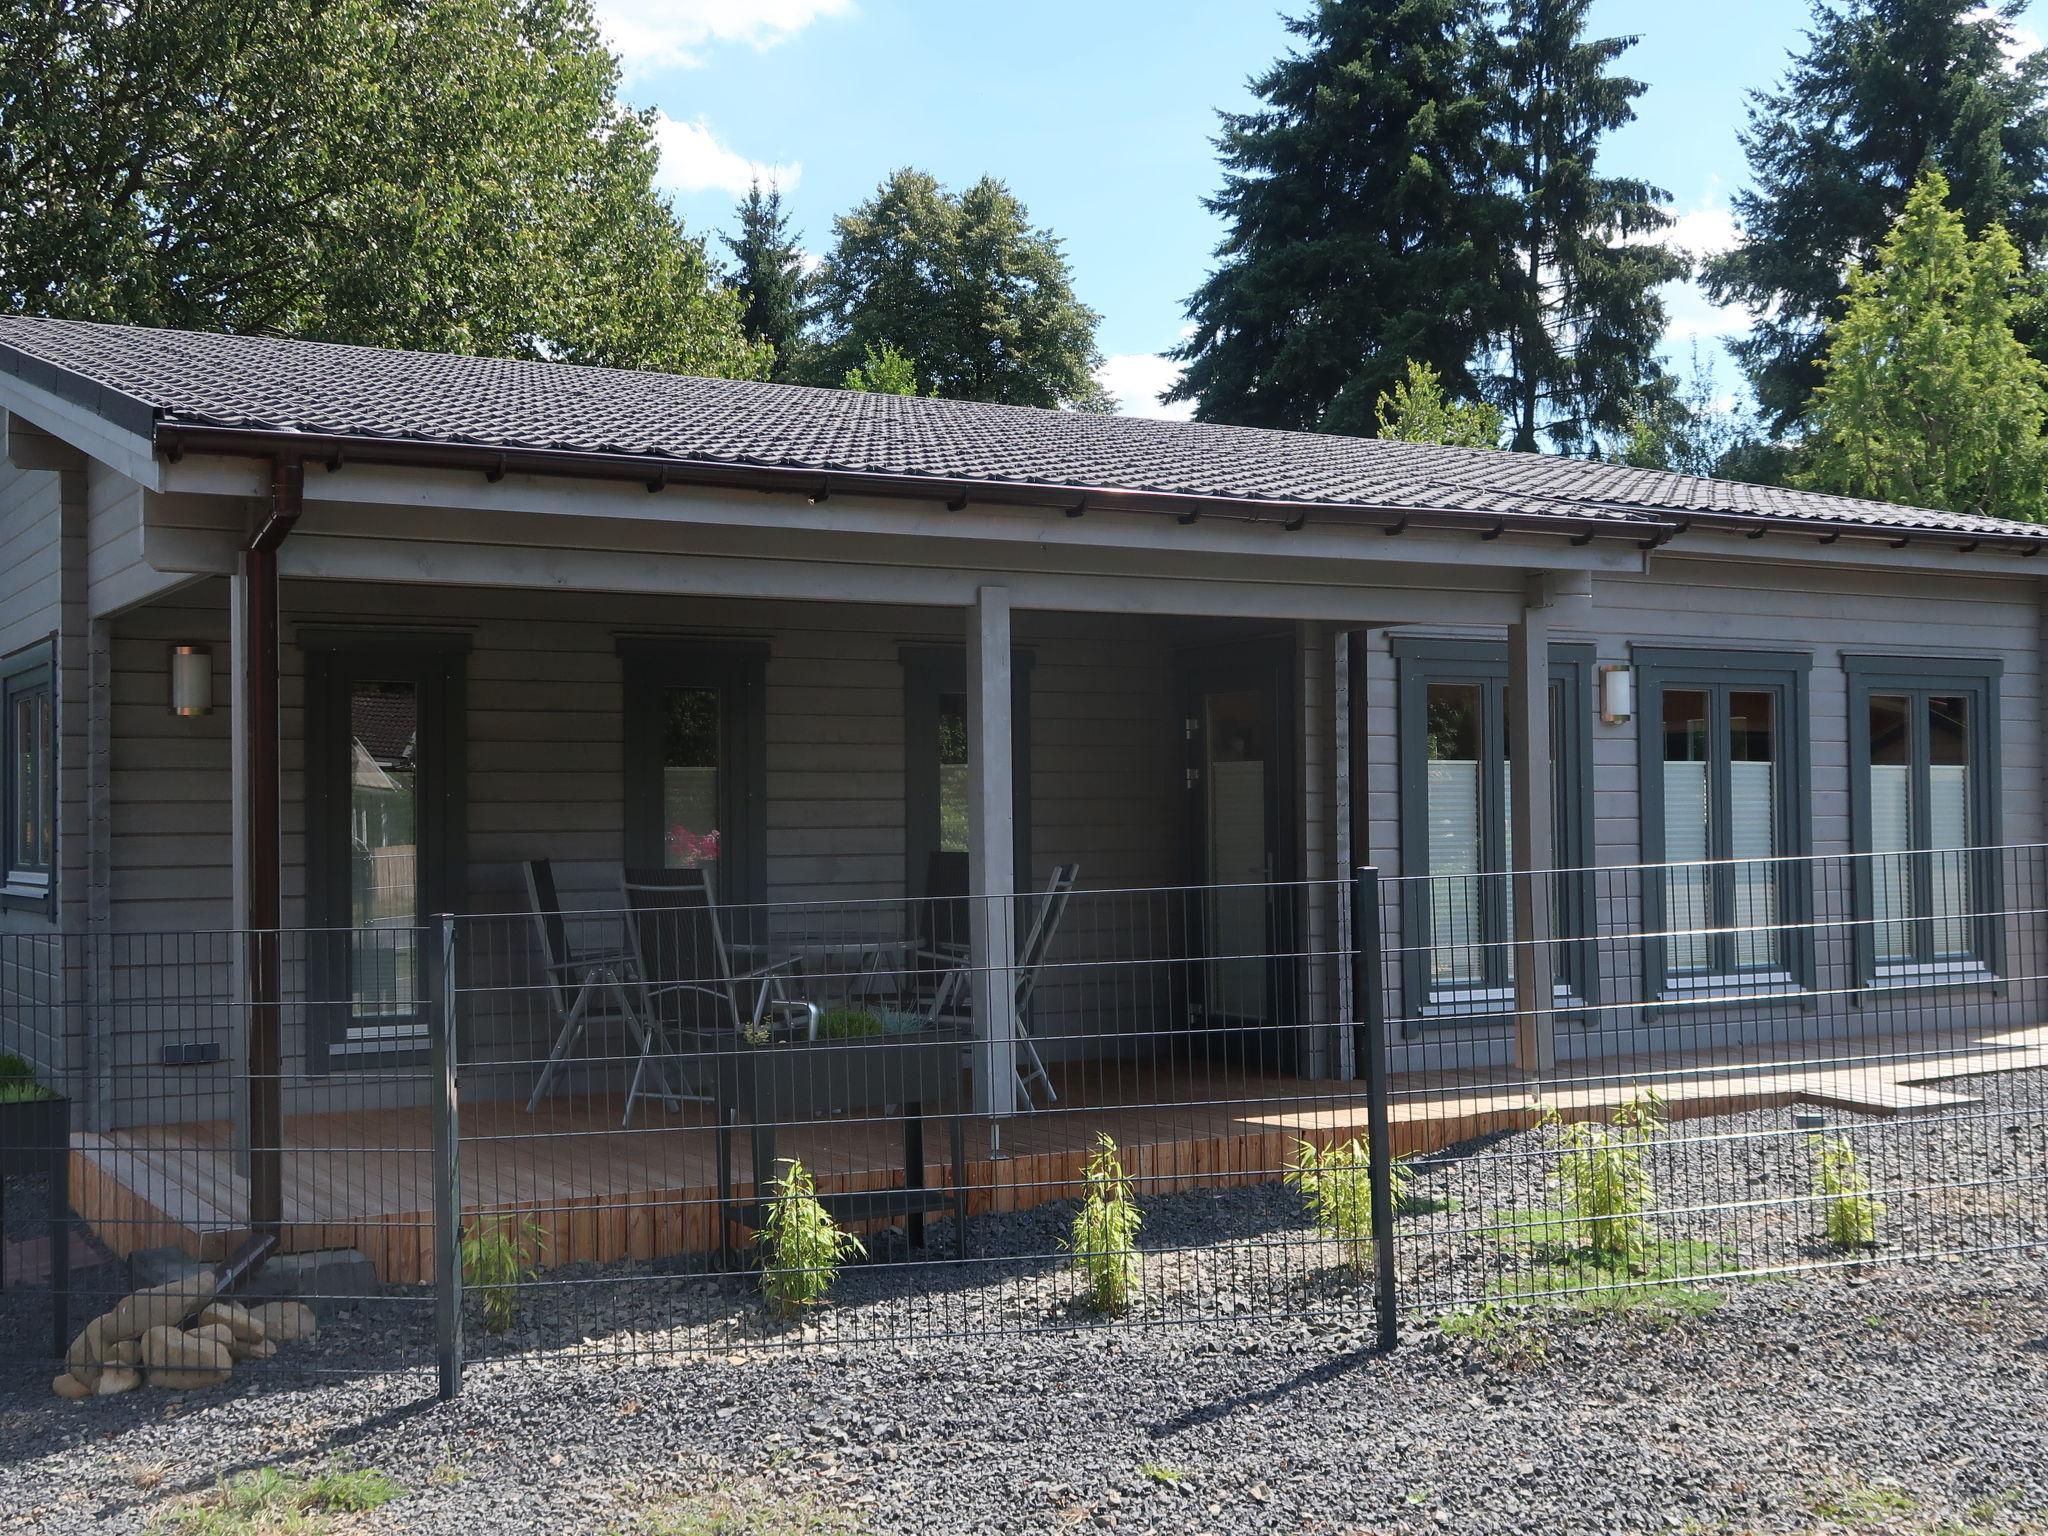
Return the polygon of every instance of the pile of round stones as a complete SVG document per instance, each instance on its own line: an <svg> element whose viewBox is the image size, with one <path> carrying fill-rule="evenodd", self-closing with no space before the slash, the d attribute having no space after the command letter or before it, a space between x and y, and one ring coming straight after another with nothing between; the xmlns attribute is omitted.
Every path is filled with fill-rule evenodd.
<svg viewBox="0 0 2048 1536"><path fill-rule="evenodd" d="M311 1337L316 1327L311 1310L296 1300L272 1301L250 1307L218 1294L217 1272L202 1269L193 1276L132 1293L81 1331L66 1354L66 1369L53 1380L55 1395L72 1399L114 1395L144 1384L179 1391L225 1383L235 1362L274 1356L280 1343Z"/></svg>

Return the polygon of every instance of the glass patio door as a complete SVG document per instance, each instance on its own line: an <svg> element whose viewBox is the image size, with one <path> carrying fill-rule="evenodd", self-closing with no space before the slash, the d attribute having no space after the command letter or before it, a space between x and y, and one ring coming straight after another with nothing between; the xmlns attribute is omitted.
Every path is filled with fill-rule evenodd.
<svg viewBox="0 0 2048 1536"><path fill-rule="evenodd" d="M317 1067L365 1064L424 1051L437 990L427 951L427 927L435 913L449 910L458 885L453 868L458 815L460 656L379 649L324 651L309 657L307 672L307 902L309 926L316 930L308 951L312 1054Z"/></svg>
<svg viewBox="0 0 2048 1536"><path fill-rule="evenodd" d="M1252 644L1226 653L1196 652L1183 659L1183 721L1191 883L1183 940L1189 955L1186 1020L1195 1054L1241 1067L1289 1070L1295 1054L1291 1029L1298 967L1291 955L1296 919L1292 830L1294 818L1291 718L1294 706L1287 665L1292 648L1276 644Z"/></svg>

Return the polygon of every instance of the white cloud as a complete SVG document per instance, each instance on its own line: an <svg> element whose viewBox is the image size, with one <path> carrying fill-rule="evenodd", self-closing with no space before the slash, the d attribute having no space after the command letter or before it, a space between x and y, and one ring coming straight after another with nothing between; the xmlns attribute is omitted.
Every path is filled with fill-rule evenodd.
<svg viewBox="0 0 2048 1536"><path fill-rule="evenodd" d="M2043 49L2044 41L2039 33L2028 27L2016 24L2007 24L2000 46L2008 69L2014 69L2029 56ZM1968 13L1962 18L1966 21L1998 20L1998 12L1988 4Z"/></svg>
<svg viewBox="0 0 2048 1536"><path fill-rule="evenodd" d="M764 50L788 39L820 18L850 13L854 0L600 0L596 7L600 27L610 45L619 53L628 76L662 68L703 66L709 46L737 43Z"/></svg>
<svg viewBox="0 0 2048 1536"><path fill-rule="evenodd" d="M1096 377L1119 401L1120 414L1175 420L1189 420L1193 412L1193 401L1180 401L1162 405L1157 397L1179 380L1182 372L1181 364L1151 353L1128 353L1108 356L1096 370Z"/></svg>
<svg viewBox="0 0 2048 1536"><path fill-rule="evenodd" d="M796 187L801 168L800 163L772 164L749 159L720 140L703 118L685 123L658 113L654 133L660 156L658 184L668 190L689 193L717 190L736 195L744 193L753 182L776 186L786 192Z"/></svg>

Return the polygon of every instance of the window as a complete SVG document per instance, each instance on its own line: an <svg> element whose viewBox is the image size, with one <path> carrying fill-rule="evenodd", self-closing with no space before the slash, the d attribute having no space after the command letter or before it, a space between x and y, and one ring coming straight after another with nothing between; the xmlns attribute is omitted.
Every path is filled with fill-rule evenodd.
<svg viewBox="0 0 2048 1536"><path fill-rule="evenodd" d="M899 653L904 670L906 892L922 897L932 853L968 852L970 761L964 647L912 646ZM1020 888L1030 885L1030 687L1033 653L1012 649L1013 816L1016 881Z"/></svg>
<svg viewBox="0 0 2048 1536"><path fill-rule="evenodd" d="M4 722L0 722L0 735L4 735L6 823L4 834L5 879L3 891L10 904L45 905L53 899L56 856L56 724L52 652L45 644L0 665L0 703L4 703Z"/></svg>
<svg viewBox="0 0 2048 1536"><path fill-rule="evenodd" d="M1997 761L1999 662L1853 656L1843 659L1849 682L1853 834L1858 855L1855 883L1859 972L1868 981L1912 968L1966 964L1998 966L1998 866L1991 849L1999 838Z"/></svg>
<svg viewBox="0 0 2048 1536"><path fill-rule="evenodd" d="M1811 986L1812 940L1804 915L1809 909L1807 872L1794 856L1807 853L1806 701L1807 657L1772 653L1637 650L1638 709L1648 979L1652 990L1682 991L1736 978Z"/></svg>
<svg viewBox="0 0 2048 1536"><path fill-rule="evenodd" d="M625 660L625 857L634 866L711 868L720 900L742 905L765 900L765 645L744 643L622 639L618 647Z"/></svg>
<svg viewBox="0 0 2048 1536"><path fill-rule="evenodd" d="M1514 954L1511 861L1507 661L1502 644L1403 637L1394 640L1401 685L1402 842L1404 874L1430 877L1405 883L1407 932L1420 936L1403 944L1408 1018L1499 1012L1511 1005ZM1575 871L1559 877L1552 896L1559 933L1589 935L1588 883L1581 871L1592 863L1586 717L1593 652L1587 645L1552 646L1550 733L1553 753L1552 833L1555 862ZM1580 998L1588 996L1593 970L1583 944L1563 949L1560 982Z"/></svg>

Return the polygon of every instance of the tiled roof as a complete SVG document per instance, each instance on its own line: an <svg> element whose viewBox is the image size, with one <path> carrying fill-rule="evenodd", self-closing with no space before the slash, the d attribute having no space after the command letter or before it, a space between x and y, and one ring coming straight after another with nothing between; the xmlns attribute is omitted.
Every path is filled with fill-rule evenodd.
<svg viewBox="0 0 2048 1536"><path fill-rule="evenodd" d="M407 352L269 338L0 317L0 369L57 390L140 432L180 426L244 428L383 440L629 456L665 461L1201 497L1630 522L1711 514L1863 527L2048 538L2048 527L1565 458L637 372L540 362Z"/></svg>

